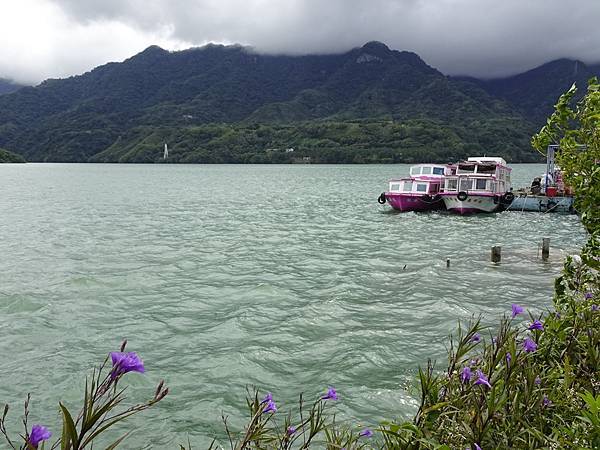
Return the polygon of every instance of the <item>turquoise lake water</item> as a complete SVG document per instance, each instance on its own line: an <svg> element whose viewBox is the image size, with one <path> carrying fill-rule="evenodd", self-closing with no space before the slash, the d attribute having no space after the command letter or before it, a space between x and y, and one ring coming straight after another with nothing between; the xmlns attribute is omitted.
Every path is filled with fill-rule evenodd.
<svg viewBox="0 0 600 450"><path fill-rule="evenodd" d="M189 437L201 449L213 436L222 437L221 413L228 415L234 428L246 414L244 394L247 385L270 391L281 409L294 404L300 391L311 399L333 385L341 396L335 407L339 417L357 426L374 426L385 418L409 418L417 406L416 368L431 358L443 361L447 337L459 321L481 313L484 323L493 324L514 302L540 313L551 305L553 278L559 273L564 255L576 252L586 238L576 216L513 212L463 217L440 213L395 213L375 201L390 178L408 174L408 165L291 165L287 166L26 164L0 166L0 400L11 404L14 425L27 392L32 392L32 423L44 423L59 435L58 401L63 399L73 408L82 391L84 376L126 337L145 362L147 374L129 374L131 400L150 398L159 379L164 378L172 393L153 410L131 422L136 431L122 448L174 448ZM526 185L544 170L544 165L513 165L514 186ZM551 238L551 261L544 263L537 256L542 236ZM502 245L503 263L497 267L489 263L490 246Z"/></svg>

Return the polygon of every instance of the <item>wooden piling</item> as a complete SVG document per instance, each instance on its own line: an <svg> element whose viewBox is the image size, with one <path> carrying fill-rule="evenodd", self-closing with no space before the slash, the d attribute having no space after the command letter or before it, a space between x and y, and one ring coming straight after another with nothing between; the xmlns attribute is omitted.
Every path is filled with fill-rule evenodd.
<svg viewBox="0 0 600 450"><path fill-rule="evenodd" d="M543 238L542 241L542 260L546 262L549 258L550 238Z"/></svg>
<svg viewBox="0 0 600 450"><path fill-rule="evenodd" d="M449 268L450 268L450 260L448 257L446 260L446 267Z"/></svg>
<svg viewBox="0 0 600 450"><path fill-rule="evenodd" d="M501 246L493 246L491 249L491 261L494 263L500 263L501 261Z"/></svg>

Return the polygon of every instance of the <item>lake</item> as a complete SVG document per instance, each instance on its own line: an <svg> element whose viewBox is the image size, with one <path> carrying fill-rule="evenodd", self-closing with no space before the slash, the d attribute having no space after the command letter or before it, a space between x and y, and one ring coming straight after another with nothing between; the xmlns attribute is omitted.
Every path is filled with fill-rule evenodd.
<svg viewBox="0 0 600 450"><path fill-rule="evenodd" d="M395 213L376 202L388 179L408 173L408 165L144 165L30 164L0 166L0 402L9 402L15 427L27 392L32 392L31 423L45 423L59 436L58 400L73 406L82 393L84 376L126 337L129 351L137 351L146 363L146 375L128 374L130 399L141 400L151 397L160 378L165 378L171 394L154 409L130 422L138 429L122 448L172 448L190 438L197 448L207 444L212 436L223 437L222 411L236 427L246 415L245 388L254 385L272 393L281 410L294 405L299 392L312 399L333 385L341 396L335 407L339 416L358 427L375 426L381 419L408 418L418 406L417 367L432 358L444 363L446 339L458 322L480 314L485 324L494 324L516 302L539 314L551 305L553 278L560 272L563 256L577 251L586 238L577 216L513 212L461 217L444 213ZM513 186L528 185L545 165L513 165ZM543 236L551 239L551 261L542 262L537 250ZM503 262L496 267L489 262L490 246L502 244Z"/></svg>

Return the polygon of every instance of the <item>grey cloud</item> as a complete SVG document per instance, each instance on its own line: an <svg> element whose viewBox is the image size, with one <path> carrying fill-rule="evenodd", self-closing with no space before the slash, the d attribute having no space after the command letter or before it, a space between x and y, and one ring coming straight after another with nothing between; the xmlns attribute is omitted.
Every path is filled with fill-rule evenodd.
<svg viewBox="0 0 600 450"><path fill-rule="evenodd" d="M258 52L294 54L343 52L372 40L382 41L393 49L415 51L429 64L448 74L465 74L482 77L502 76L531 68L545 62L562 57L576 58L588 62L600 62L600 0L594 0L264 0L50 0L75 23L82 26L114 21L150 37L156 30L169 30L169 38L176 42L192 45L202 45L208 42L235 43L253 46Z"/></svg>
<svg viewBox="0 0 600 450"><path fill-rule="evenodd" d="M93 20L99 17L121 20L144 29L167 25L172 27L174 38L197 44L213 41L248 44L263 52L295 54L340 52L373 40L379 40L396 49L415 51L432 65L449 74L467 74L486 77L510 74L556 58L565 57L578 58L588 62L600 61L600 1L596 0L449 0L235 0L226 1L206 0L191 1L177 0L133 0L125 2L117 0L55 0L69 13L81 20Z"/></svg>

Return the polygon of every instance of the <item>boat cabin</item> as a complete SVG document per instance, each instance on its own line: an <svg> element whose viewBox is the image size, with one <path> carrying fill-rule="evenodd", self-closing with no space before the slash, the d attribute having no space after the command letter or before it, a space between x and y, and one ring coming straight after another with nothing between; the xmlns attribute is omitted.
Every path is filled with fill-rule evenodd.
<svg viewBox="0 0 600 450"><path fill-rule="evenodd" d="M446 176L443 191L448 193L457 192L469 192L486 194L504 193L510 190L511 185L510 176L511 169L506 164L505 160L501 158L491 157L474 157L457 164L455 175Z"/></svg>
<svg viewBox="0 0 600 450"><path fill-rule="evenodd" d="M389 184L389 193L397 193L413 195L422 195L426 194L433 195L437 194L440 190L443 184L443 179L433 180L423 180L411 178L402 178L404 179L391 180Z"/></svg>
<svg viewBox="0 0 600 450"><path fill-rule="evenodd" d="M410 177L442 177L449 174L448 166L444 165L428 164L418 164L410 167Z"/></svg>

